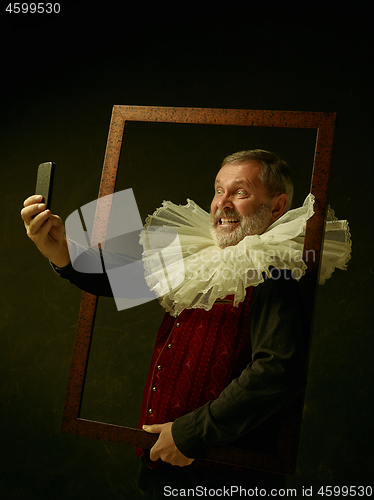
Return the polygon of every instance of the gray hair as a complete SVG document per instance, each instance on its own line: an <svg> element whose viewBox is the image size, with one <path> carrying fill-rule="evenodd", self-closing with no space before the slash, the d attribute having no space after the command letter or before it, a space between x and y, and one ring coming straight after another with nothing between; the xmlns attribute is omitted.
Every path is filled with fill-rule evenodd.
<svg viewBox="0 0 374 500"><path fill-rule="evenodd" d="M221 167L226 164L236 164L254 160L259 162L261 165L261 170L258 177L262 182L267 193L272 198L284 192L287 196L287 203L285 211L289 210L291 206L293 194L293 182L292 182L290 169L286 162L282 160L274 153L259 149L255 149L253 150L241 151L228 156L223 161Z"/></svg>

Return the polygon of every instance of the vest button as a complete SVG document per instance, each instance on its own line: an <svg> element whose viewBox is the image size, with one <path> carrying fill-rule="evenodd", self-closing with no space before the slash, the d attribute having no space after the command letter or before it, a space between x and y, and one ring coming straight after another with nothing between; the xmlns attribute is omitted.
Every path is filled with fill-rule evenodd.
<svg viewBox="0 0 374 500"><path fill-rule="evenodd" d="M151 414L153 413L153 410L152 409L148 409L148 413Z"/></svg>
<svg viewBox="0 0 374 500"><path fill-rule="evenodd" d="M168 344L167 348L168 347L170 350L172 348L172 344Z"/></svg>
<svg viewBox="0 0 374 500"><path fill-rule="evenodd" d="M153 388L152 386L152 391L155 392L157 392L157 388L154 386Z"/></svg>
<svg viewBox="0 0 374 500"><path fill-rule="evenodd" d="M176 323L176 327L180 327L180 323L178 323L180 322Z"/></svg>
<svg viewBox="0 0 374 500"><path fill-rule="evenodd" d="M158 365L157 368L160 372L162 370L162 366L160 365Z"/></svg>

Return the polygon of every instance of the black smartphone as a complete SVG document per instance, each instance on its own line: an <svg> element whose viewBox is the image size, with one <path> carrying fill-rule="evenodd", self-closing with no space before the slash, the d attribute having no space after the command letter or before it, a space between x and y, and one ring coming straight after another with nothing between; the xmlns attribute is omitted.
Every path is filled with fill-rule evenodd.
<svg viewBox="0 0 374 500"><path fill-rule="evenodd" d="M37 176L37 180L35 194L43 196L43 201L46 205L47 210L51 208L51 203L53 183L55 168L55 164L52 162L47 162L39 165L38 170Z"/></svg>

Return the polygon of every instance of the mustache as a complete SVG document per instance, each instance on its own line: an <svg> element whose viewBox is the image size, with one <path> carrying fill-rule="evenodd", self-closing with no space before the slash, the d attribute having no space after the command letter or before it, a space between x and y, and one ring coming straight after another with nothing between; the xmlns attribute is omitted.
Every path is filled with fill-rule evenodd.
<svg viewBox="0 0 374 500"><path fill-rule="evenodd" d="M217 209L217 210L214 215L212 213L212 220L214 224L218 224L220 218L225 217L230 218L234 218L240 221L240 223L243 219L243 216L237 212L233 210L225 210Z"/></svg>

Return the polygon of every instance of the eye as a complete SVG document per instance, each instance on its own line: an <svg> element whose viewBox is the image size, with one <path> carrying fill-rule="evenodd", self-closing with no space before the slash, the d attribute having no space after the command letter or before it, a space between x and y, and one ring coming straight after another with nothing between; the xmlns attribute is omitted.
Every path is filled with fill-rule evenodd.
<svg viewBox="0 0 374 500"><path fill-rule="evenodd" d="M220 188L217 188L216 190L216 194L222 194L223 192L224 191Z"/></svg>
<svg viewBox="0 0 374 500"><path fill-rule="evenodd" d="M245 193L245 191L243 190L238 190L237 193L239 195L244 195Z"/></svg>

